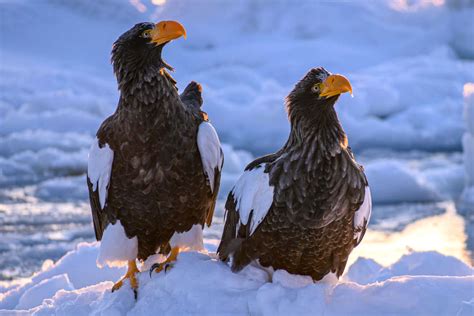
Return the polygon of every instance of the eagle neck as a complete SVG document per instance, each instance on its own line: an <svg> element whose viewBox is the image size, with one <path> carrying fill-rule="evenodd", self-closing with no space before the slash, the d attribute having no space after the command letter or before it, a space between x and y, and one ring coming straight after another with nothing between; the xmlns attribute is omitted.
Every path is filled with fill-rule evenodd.
<svg viewBox="0 0 474 316"><path fill-rule="evenodd" d="M334 104L337 99L336 97L333 101L320 104L313 104L306 106L288 106L289 112L289 117L291 124L291 129L289 137L284 149L291 151L297 149L303 157L319 155L327 156L328 155L333 155L338 152L347 147L347 137L341 125L336 112L334 108Z"/></svg>
<svg viewBox="0 0 474 316"><path fill-rule="evenodd" d="M153 125L168 119L177 120L184 115L185 110L179 98L176 82L164 68L154 69L152 68L147 71L135 74L124 83L120 85L120 92L119 111L125 112L134 117L142 124L150 123Z"/></svg>

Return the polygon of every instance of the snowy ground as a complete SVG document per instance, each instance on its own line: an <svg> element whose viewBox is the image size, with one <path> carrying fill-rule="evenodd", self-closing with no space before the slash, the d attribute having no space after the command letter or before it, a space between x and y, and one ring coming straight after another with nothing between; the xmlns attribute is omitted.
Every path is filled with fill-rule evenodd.
<svg viewBox="0 0 474 316"><path fill-rule="evenodd" d="M462 155L463 135L472 135L472 107L466 113L463 125L463 85L474 80L474 29L472 0L297 1L201 1L170 0L158 7L147 0L62 1L58 0L2 0L0 4L0 236L0 309L35 309L39 314L107 312L138 314L150 309L184 313L192 311L286 314L300 311L318 314L378 314L384 307L395 314L471 314L474 300L471 263L474 246L474 214L472 204L456 204L464 186L467 173L462 160L470 161L467 152ZM187 27L188 39L174 42L165 49L165 60L176 68L174 75L181 90L191 79L203 83L205 107L225 144L225 164L215 225L205 233L207 250L214 251L222 228L223 199L246 163L256 156L279 148L289 133L282 99L310 67L320 66L347 76L353 84L355 97L343 96L336 108L359 161L364 164L373 192L375 207L370 229L361 246L351 255L351 266L344 281L335 287L328 285L306 285L305 280L278 272L269 284L259 272L235 276L206 254L182 254L183 261L168 275L149 277L145 274L140 279L143 288L136 305L128 290L112 295L106 291L123 271L94 269L95 245L84 244L54 265L48 259L57 260L79 243L93 240L84 175L88 147L101 120L114 111L118 95L109 60L111 44L119 34L138 21L176 19ZM463 200L469 200L471 191L464 189ZM192 280L191 286L181 282L185 279ZM439 253L417 253L432 250ZM32 279L29 275L41 269Z"/></svg>
<svg viewBox="0 0 474 316"><path fill-rule="evenodd" d="M112 315L147 315L153 310L165 315L210 314L223 315L347 315L379 315L384 314L429 315L472 315L474 304L472 299L473 269L457 259L434 252L413 253L405 256L394 264L384 268L371 259L360 259L353 264L340 282L329 281L325 283L314 284L309 277L291 275L282 270L275 271L272 276L256 267L249 267L238 274L233 274L226 265L215 259L213 254L199 253L182 253L177 264L169 272L150 276L146 271L138 276L140 285L137 302L127 284L115 293L111 293L112 280L119 278L124 269L98 269L95 262L98 251L97 244L80 243L74 251L67 253L57 264L45 263L42 269L28 283L5 289L0 308L17 309L16 316L28 312L37 315Z"/></svg>

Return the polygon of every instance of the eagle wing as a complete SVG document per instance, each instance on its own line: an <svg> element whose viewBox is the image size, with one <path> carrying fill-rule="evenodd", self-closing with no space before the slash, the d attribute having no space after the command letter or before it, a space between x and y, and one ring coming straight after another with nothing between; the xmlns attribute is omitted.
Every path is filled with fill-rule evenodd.
<svg viewBox="0 0 474 316"><path fill-rule="evenodd" d="M365 194L363 203L355 213L354 218L354 224L355 232L354 239L357 246L362 240L364 236L367 229L371 214L372 208L372 203L370 187L367 185L365 188Z"/></svg>
<svg viewBox="0 0 474 316"><path fill-rule="evenodd" d="M350 147L334 156L332 163L332 168L325 171L323 178L328 179L327 184L324 191L319 192L319 198L314 201L313 208L317 209L318 203L323 206L318 209L325 210L318 214L316 227L324 227L335 221L340 219L346 216L348 212L352 212L353 216L354 237L355 245L358 245L364 236L370 217L372 205L370 190L367 179L364 173L363 167L356 162ZM358 205L356 209L353 206Z"/></svg>
<svg viewBox="0 0 474 316"><path fill-rule="evenodd" d="M269 175L261 164L256 165L251 163L238 180L228 196L226 204L225 223L222 239L217 252L222 260L226 260L229 255L234 252L242 240L250 237L265 218L273 203L274 187L270 185ZM274 155L270 155L258 159L260 163L264 163L274 159Z"/></svg>
<svg viewBox="0 0 474 316"><path fill-rule="evenodd" d="M205 175L212 194L212 202L206 217L206 224L210 226L212 219L220 184L221 172L224 160L223 152L221 146L217 133L211 123L204 121L199 126L197 137L197 142L199 151L201 158L203 169Z"/></svg>
<svg viewBox="0 0 474 316"><path fill-rule="evenodd" d="M226 260L229 254L233 253L243 239L249 238L255 231L275 203L285 203L289 201L274 201L274 188L270 183L269 175L261 164L273 162L278 155L269 155L258 159L254 162L250 163L246 170L229 194L226 204L225 224L222 239L218 251L221 259ZM333 179L338 182L331 185L332 189L326 191L333 196L325 196L324 200L333 202L327 205L327 211L320 214L317 226L323 227L348 213L350 203L361 203L359 207L354 213L354 239L355 245L359 244L363 237L367 228L371 213L372 204L370 190L361 166L357 165L350 152L348 157L341 169L342 176ZM345 179L345 181L337 181L337 179Z"/></svg>
<svg viewBox="0 0 474 316"><path fill-rule="evenodd" d="M220 142L217 133L212 125L208 120L207 114L201 110L202 102L203 104L202 93L202 89L201 85L194 81L191 81L180 96L182 102L198 119L202 121L199 126L197 136L197 142L199 151L201 158L203 169L205 175L212 194L211 199L212 202L206 215L206 223L209 227L211 224L220 184L221 172L224 158Z"/></svg>
<svg viewBox="0 0 474 316"><path fill-rule="evenodd" d="M89 196L96 239L101 241L106 224L106 217L104 212L107 202L107 193L111 175L114 153L107 143L102 143L97 137L91 146L88 160L87 181L89 192Z"/></svg>

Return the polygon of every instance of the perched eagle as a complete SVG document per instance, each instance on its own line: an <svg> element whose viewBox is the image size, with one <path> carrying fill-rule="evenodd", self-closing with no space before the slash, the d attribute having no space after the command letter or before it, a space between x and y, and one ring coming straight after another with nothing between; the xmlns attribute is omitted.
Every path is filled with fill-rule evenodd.
<svg viewBox="0 0 474 316"><path fill-rule="evenodd" d="M205 223L210 226L219 188L223 156L218 136L214 128L207 120L207 115L200 110L202 102L200 84L191 82L180 97L178 93L175 81L165 69L173 69L161 59L162 48L170 41L186 35L183 25L173 21L164 21L159 23L139 23L119 37L112 48L112 61L120 92L120 97L116 111L102 123L97 133L97 138L90 149L87 178L94 227L97 240L102 240L98 263L111 265L128 261L128 270L124 278L114 285L113 290L120 288L124 279L129 279L134 291L138 286L135 274L138 270L135 259L143 260L158 252L169 255L166 263L175 260L180 248L202 248L202 229ZM156 269L161 272L163 264Z"/></svg>
<svg viewBox="0 0 474 316"><path fill-rule="evenodd" d="M277 152L257 159L249 164L229 194L226 204L226 219L221 242L218 249L219 257L226 262L230 257L233 272L239 271L251 262L256 261L263 266L286 270L291 273L310 276L317 281L332 272L339 277L343 272L350 253L361 241L366 230L371 211L371 196L364 170L356 161L349 147L346 135L338 119L334 106L341 93L353 91L349 81L341 75L332 75L323 68L316 68L309 71L288 96L285 100L292 130L285 145Z"/></svg>

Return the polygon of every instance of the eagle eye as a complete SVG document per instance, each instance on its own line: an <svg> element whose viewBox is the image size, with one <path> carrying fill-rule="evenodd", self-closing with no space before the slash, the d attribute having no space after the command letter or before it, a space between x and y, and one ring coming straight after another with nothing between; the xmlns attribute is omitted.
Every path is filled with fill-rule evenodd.
<svg viewBox="0 0 474 316"><path fill-rule="evenodd" d="M151 30L145 30L141 35L141 37L146 38L150 38L151 36Z"/></svg>
<svg viewBox="0 0 474 316"><path fill-rule="evenodd" d="M315 93L320 93L322 87L322 83L317 83L315 84L314 84L311 90Z"/></svg>

